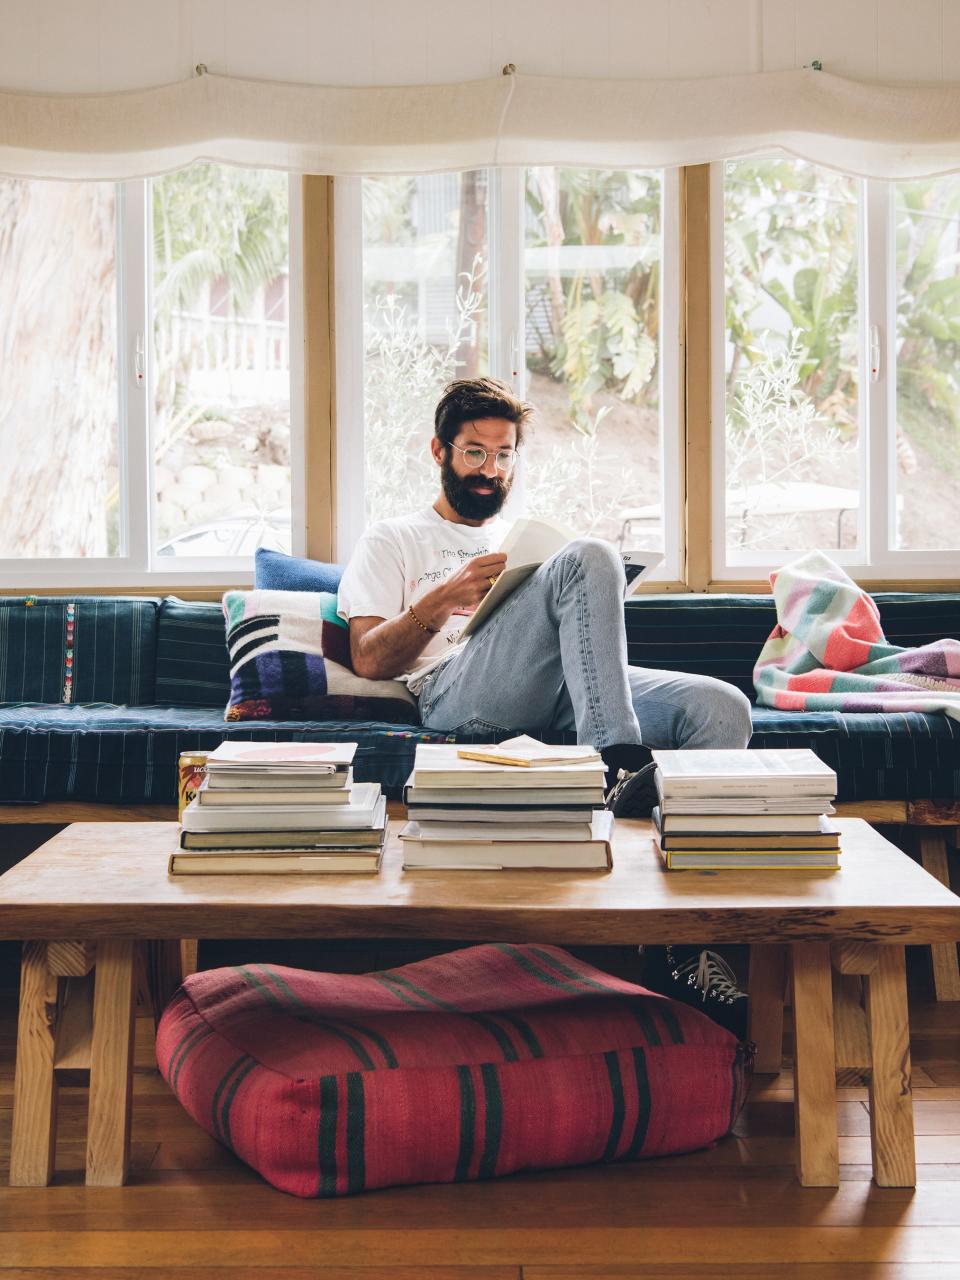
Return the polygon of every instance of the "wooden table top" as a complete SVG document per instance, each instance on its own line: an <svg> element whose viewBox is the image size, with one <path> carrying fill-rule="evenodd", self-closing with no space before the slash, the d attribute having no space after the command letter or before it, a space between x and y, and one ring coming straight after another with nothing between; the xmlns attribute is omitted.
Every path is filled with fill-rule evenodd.
<svg viewBox="0 0 960 1280"><path fill-rule="evenodd" d="M666 871L654 849L649 822L619 820L614 836L614 867L610 872L453 871L403 871L401 850L393 821L380 875L167 876L167 859L179 842L176 823L80 823L69 826L0 878L0 939L239 937L411 937L427 939L534 941L579 944L823 941L838 939L923 943L960 939L960 899L860 819L840 819L843 850L841 871Z"/></svg>

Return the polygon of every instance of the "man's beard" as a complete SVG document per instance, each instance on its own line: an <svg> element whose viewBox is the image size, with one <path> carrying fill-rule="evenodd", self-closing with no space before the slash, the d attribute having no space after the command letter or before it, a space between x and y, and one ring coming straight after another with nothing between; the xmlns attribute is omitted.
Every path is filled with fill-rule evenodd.
<svg viewBox="0 0 960 1280"><path fill-rule="evenodd" d="M511 478L503 479L498 475L492 478L479 475L460 477L454 470L451 457L446 455L441 465L441 478L444 495L452 508L463 518L469 520L486 520L497 514L505 503L511 484ZM493 492L485 494L475 492L478 485L492 486Z"/></svg>

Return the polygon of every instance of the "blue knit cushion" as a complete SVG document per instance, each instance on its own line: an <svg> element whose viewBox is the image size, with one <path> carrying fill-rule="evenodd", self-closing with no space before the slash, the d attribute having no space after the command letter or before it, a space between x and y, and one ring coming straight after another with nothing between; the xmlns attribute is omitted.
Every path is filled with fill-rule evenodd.
<svg viewBox="0 0 960 1280"><path fill-rule="evenodd" d="M255 588L263 590L304 591L337 593L343 571L342 566L289 555L264 548L258 548L255 554Z"/></svg>

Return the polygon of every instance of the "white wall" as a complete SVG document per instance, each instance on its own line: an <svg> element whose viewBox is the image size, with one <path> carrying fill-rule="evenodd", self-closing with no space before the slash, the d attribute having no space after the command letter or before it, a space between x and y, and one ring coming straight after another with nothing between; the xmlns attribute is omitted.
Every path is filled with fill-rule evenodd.
<svg viewBox="0 0 960 1280"><path fill-rule="evenodd" d="M332 84L443 82L487 77L510 60L528 74L604 77L682 77L783 69L821 59L827 70L854 78L960 80L960 0L0 0L0 88L84 93L156 85L186 78L198 61L221 73Z"/></svg>

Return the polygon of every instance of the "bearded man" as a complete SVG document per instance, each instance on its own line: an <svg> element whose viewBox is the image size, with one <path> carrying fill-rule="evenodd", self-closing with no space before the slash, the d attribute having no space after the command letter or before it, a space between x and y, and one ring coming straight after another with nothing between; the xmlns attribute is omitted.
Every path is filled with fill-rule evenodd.
<svg viewBox="0 0 960 1280"><path fill-rule="evenodd" d="M623 615L624 569L615 548L599 539L575 539L537 569L465 642L458 639L463 625L505 567L506 557L497 550L506 530L499 514L509 492L531 407L493 378L450 383L436 407L431 453L439 471L440 491L431 508L372 524L360 541L342 577L337 611L349 624L352 663L357 674L374 679L400 677L418 699L421 719L426 728L467 735L547 730L576 730L577 741L595 746L614 781L607 803L619 816L644 816L656 802L649 748L744 748L751 734L750 702L736 688L714 678L628 666Z"/></svg>

